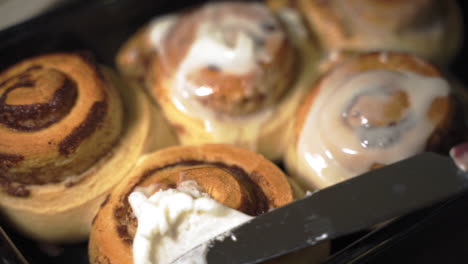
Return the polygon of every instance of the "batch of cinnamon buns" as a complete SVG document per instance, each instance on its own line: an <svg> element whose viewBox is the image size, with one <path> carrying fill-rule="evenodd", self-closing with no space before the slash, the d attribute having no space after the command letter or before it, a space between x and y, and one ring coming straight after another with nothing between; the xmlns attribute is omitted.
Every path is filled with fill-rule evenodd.
<svg viewBox="0 0 468 264"><path fill-rule="evenodd" d="M358 0L272 0L268 2L215 2L156 18L149 22L124 43L116 56L116 70L100 65L89 52L46 54L21 61L0 73L0 208L5 218L20 231L33 239L55 243L65 243L89 240L90 263L169 263L191 247L251 218L304 196L305 192L321 189L424 151L444 152L465 135L465 120L462 104L465 95L460 84L443 73L458 53L462 37L461 14L455 1L421 0L408 1ZM322 245L279 261L306 263L323 260L329 252L329 244ZM276 164L285 164L283 171Z"/></svg>

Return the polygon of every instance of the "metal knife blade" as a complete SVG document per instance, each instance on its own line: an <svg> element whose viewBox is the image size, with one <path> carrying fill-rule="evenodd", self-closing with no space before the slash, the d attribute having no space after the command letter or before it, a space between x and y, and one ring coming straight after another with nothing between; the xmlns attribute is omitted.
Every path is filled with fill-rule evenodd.
<svg viewBox="0 0 468 264"><path fill-rule="evenodd" d="M307 197L257 217L246 223L222 235L225 239L213 239L207 248L206 259L208 264L221 263L257 263L283 255L318 243L324 240L332 239L364 229L385 221L435 204L458 194L467 189L468 183L468 176L459 170L450 158L432 153L424 153L413 157L367 173L316 192ZM179 260L185 260L197 248L182 256Z"/></svg>
<svg viewBox="0 0 468 264"><path fill-rule="evenodd" d="M12 264L28 264L28 261L26 259L18 249L4 230L0 225L0 259L1 263Z"/></svg>

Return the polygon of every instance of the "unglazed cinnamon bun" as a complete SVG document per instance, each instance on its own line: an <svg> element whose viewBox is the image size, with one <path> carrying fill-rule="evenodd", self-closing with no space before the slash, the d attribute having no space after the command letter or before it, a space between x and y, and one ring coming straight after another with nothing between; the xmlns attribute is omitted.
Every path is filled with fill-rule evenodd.
<svg viewBox="0 0 468 264"><path fill-rule="evenodd" d="M90 263L168 263L191 248L212 238L218 234L269 210L290 203L294 198L294 192L284 174L272 163L261 156L247 150L228 145L201 145L199 146L183 146L168 148L146 156L135 169L111 194L102 206L94 221L89 244ZM323 259L328 251L328 243L313 249L313 257L308 253L308 260Z"/></svg>
<svg viewBox="0 0 468 264"><path fill-rule="evenodd" d="M440 1L436 0L418 0L414 1L400 0L387 1L383 0L296 0L295 4L297 9L301 10L307 20L311 30L315 32L325 49L333 52L348 51L358 51L362 52L388 50L409 52L415 54L439 64L448 64L454 57L461 46L462 34L462 24L461 13L455 0Z"/></svg>
<svg viewBox="0 0 468 264"><path fill-rule="evenodd" d="M286 157L286 164L290 172L305 186L312 188L323 188L371 170L406 158L426 150L440 151L453 143L462 132L460 125L461 111L456 111L457 104L451 93L451 86L432 65L414 56L396 53L370 53L353 58L335 67L318 81L299 109L295 126L295 133Z"/></svg>
<svg viewBox="0 0 468 264"><path fill-rule="evenodd" d="M118 64L123 73L144 85L160 105L166 117L175 129L182 144L219 143L228 143L256 150L272 159L279 159L284 150L286 134L291 131L290 117L305 90L305 83L314 76L312 69L314 61L315 51L310 45L305 45L307 33L295 13L291 12L276 15L260 3L211 3L193 10L157 19L139 32L122 48L117 59Z"/></svg>
<svg viewBox="0 0 468 264"><path fill-rule="evenodd" d="M130 91L110 70L97 65L88 53L55 53L27 59L9 68L0 74L0 205L2 212L12 224L26 234L36 239L54 242L69 242L85 239L89 233L91 220L105 196L110 190L134 164L144 149L150 125L150 112L149 103L142 93Z"/></svg>

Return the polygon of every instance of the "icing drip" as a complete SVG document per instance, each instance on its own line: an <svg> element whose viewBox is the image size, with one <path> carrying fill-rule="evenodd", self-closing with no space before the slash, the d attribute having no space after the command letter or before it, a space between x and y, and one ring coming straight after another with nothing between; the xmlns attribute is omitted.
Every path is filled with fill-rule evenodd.
<svg viewBox="0 0 468 264"><path fill-rule="evenodd" d="M275 53L279 48L285 37L280 24L270 12L262 4L252 3L247 6L251 12L255 11L258 17L238 12L226 12L226 7L220 4L205 6L199 11L202 15L199 24L195 28L194 38L182 61L178 64L174 77L174 82L168 94L174 105L179 111L203 121L204 130L212 136L211 142L218 143L229 143L255 150L261 129L273 115L274 107L263 107L244 115L233 115L213 110L202 102L205 98L230 85L230 81L224 80L225 83L201 85L193 80L194 76L207 69L212 72L235 78L242 78L240 82L246 91L241 100L253 100L247 104L256 104L255 97L259 100L270 96L270 85L265 83L265 65L272 63ZM171 27L178 20L173 15L153 22L151 32L151 39L161 56L164 57L164 38ZM214 19L220 10L224 11L222 19ZM234 97L233 101L241 99Z"/></svg>
<svg viewBox="0 0 468 264"><path fill-rule="evenodd" d="M426 77L409 72L396 72L380 70L375 70L354 75L348 79L338 78L332 78L323 83L324 87L320 92L308 114L302 132L299 137L297 152L300 169L307 175L317 175L320 179L322 187L326 186L363 173L375 166L389 164L408 157L424 150L427 141L436 126L427 116L434 99L449 96L449 84L441 78Z"/></svg>

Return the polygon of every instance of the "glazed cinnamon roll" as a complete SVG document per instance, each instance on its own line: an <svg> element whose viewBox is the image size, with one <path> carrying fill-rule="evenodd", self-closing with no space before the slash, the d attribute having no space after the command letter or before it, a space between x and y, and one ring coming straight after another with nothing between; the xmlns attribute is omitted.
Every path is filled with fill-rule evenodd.
<svg viewBox="0 0 468 264"><path fill-rule="evenodd" d="M463 133L459 125L464 123L461 119L461 111L456 111L457 104L451 93L451 86L432 65L414 56L396 53L370 53L353 58L334 68L317 82L298 112L295 127L295 134L287 154L286 163L289 171L305 186L312 188L323 188L371 170L406 158L425 150L442 151Z"/></svg>
<svg viewBox="0 0 468 264"><path fill-rule="evenodd" d="M139 165L111 194L102 206L94 221L89 244L90 263L168 263L191 248L212 238L218 234L269 210L290 203L294 198L294 192L286 177L275 165L258 154L239 148L228 145L202 145L200 146L183 146L168 148L146 156ZM324 258L329 246L325 244L313 250L315 259Z"/></svg>
<svg viewBox="0 0 468 264"><path fill-rule="evenodd" d="M143 150L149 127L149 104L141 92L131 93L110 70L98 66L90 55L85 53L55 53L27 59L0 73L0 204L2 211L12 223L25 233L33 238L54 242L64 242L85 239L89 232L91 219L105 195L135 163Z"/></svg>
<svg viewBox="0 0 468 264"><path fill-rule="evenodd" d="M347 1L337 0L324 1L320 0L298 0L293 1L302 12L307 20L311 30L315 32L325 49L335 52L344 51L361 51L359 52L386 50L407 52L415 54L439 64L448 64L454 57L461 46L462 34L462 24L461 13L455 0L442 1L434 0L421 0L413 1L399 0L395 1L375 0L351 0Z"/></svg>
<svg viewBox="0 0 468 264"><path fill-rule="evenodd" d="M256 150L272 159L280 158L285 146L284 137L290 131L289 118L305 89L304 83L314 75L304 73L311 68L314 61L314 53L310 46L304 45L307 35L302 25L292 12L282 16L274 14L261 3L239 3L211 3L196 9L178 14L159 18L136 34L121 50L117 59L118 64L124 74L145 85L148 90L160 105L166 117L175 129L182 144L219 143L228 143Z"/></svg>

